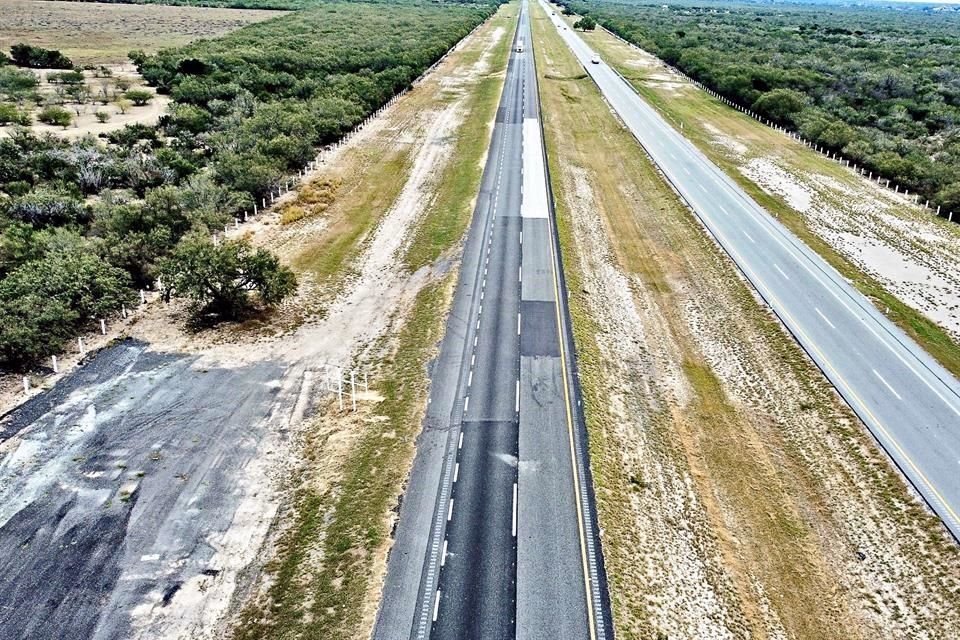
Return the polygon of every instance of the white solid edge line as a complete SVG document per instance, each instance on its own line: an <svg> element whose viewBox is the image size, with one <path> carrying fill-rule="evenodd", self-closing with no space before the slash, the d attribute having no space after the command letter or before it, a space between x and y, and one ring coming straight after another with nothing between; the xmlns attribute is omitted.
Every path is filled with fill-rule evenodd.
<svg viewBox="0 0 960 640"><path fill-rule="evenodd" d="M432 617L433 622L436 622L438 615L441 592L438 588L436 594L434 607L433 612L433 619Z"/></svg>
<svg viewBox="0 0 960 640"><path fill-rule="evenodd" d="M517 528L518 506L518 487L517 483L513 483L513 501L512 524L512 533L513 537L517 537Z"/></svg>

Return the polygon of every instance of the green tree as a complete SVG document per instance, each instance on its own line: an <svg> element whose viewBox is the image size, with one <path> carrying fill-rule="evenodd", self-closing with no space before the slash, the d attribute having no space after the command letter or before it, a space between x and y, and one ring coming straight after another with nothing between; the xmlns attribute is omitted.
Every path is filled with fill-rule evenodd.
<svg viewBox="0 0 960 640"><path fill-rule="evenodd" d="M807 98L802 93L789 89L779 88L767 92L761 95L753 104L753 110L768 117L781 122L787 122L793 115L802 111L807 103Z"/></svg>
<svg viewBox="0 0 960 640"><path fill-rule="evenodd" d="M197 319L211 317L215 320L239 319L251 311L257 303L267 307L274 306L296 291L296 278L291 270L281 265L276 257L264 249L255 249L246 241L225 241L216 246L207 234L194 232L184 237L168 259L163 261L160 269L166 297L175 296L185 297L191 301Z"/></svg>
<svg viewBox="0 0 960 640"><path fill-rule="evenodd" d="M153 93L145 89L134 88L129 90L124 93L124 97L132 102L136 106L144 106L154 97Z"/></svg>
<svg viewBox="0 0 960 640"><path fill-rule="evenodd" d="M590 16L586 16L574 22L573 28L577 30L587 31L591 31L595 29L597 25L596 21Z"/></svg>

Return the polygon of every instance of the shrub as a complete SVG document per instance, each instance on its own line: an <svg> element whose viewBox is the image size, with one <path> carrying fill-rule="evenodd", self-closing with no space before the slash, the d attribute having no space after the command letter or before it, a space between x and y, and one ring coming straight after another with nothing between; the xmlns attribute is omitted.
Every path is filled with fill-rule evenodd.
<svg viewBox="0 0 960 640"><path fill-rule="evenodd" d="M59 251L50 251L41 259L25 263L8 275L0 284L0 360L6 365L20 365L58 350L82 323L117 310L132 298L127 274L103 261L83 246L79 245Z"/></svg>
<svg viewBox="0 0 960 640"><path fill-rule="evenodd" d="M13 68L6 68L0 67L0 96L4 96L8 99L16 101L20 101L34 97L39 83L35 75L31 72Z"/></svg>
<svg viewBox="0 0 960 640"><path fill-rule="evenodd" d="M46 49L21 43L11 46L11 52L12 60L17 66L35 68L43 68L72 69L74 66L71 60L58 51Z"/></svg>
<svg viewBox="0 0 960 640"><path fill-rule="evenodd" d="M290 204L285 206L281 212L281 224L290 224L304 218L306 214L305 210L301 206Z"/></svg>
<svg viewBox="0 0 960 640"><path fill-rule="evenodd" d="M250 294L256 294L256 302L268 307L273 306L295 292L297 285L295 276L291 270L281 265L275 256L263 249L255 249L246 241L225 241L216 246L205 233L191 233L180 242L172 254L161 266L165 297L181 296L191 300L196 319L224 320L241 318L256 305Z"/></svg>
<svg viewBox="0 0 960 640"><path fill-rule="evenodd" d="M0 125L15 124L26 126L32 125L32 118L28 113L17 108L14 104L0 103Z"/></svg>
<svg viewBox="0 0 960 640"><path fill-rule="evenodd" d="M84 221L89 218L87 208L79 201L69 196L59 192L39 188L24 196L16 198L8 205L6 214L9 218L29 224L36 228L48 226L59 226L73 224Z"/></svg>
<svg viewBox="0 0 960 640"><path fill-rule="evenodd" d="M73 334L79 316L62 302L35 294L30 294L16 299L0 299L0 361L5 367L20 368L34 361L60 351Z"/></svg>
<svg viewBox="0 0 960 640"><path fill-rule="evenodd" d="M110 114L105 111L99 110L94 113L95 117L99 123L106 123L110 118Z"/></svg>
<svg viewBox="0 0 960 640"><path fill-rule="evenodd" d="M131 101L136 106L144 106L154 97L153 93L145 89L129 89L124 94L124 98Z"/></svg>
<svg viewBox="0 0 960 640"><path fill-rule="evenodd" d="M62 107L52 105L43 108L37 117L39 121L48 124L62 127L65 129L71 124L73 117L70 112Z"/></svg>
<svg viewBox="0 0 960 640"><path fill-rule="evenodd" d="M85 82L85 75L80 71L68 71L48 74L47 79L51 84L77 85Z"/></svg>

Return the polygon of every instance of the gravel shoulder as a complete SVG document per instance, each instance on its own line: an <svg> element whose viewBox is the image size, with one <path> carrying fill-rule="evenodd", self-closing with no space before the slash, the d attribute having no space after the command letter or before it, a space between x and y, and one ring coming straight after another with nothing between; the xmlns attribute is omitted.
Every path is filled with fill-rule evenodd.
<svg viewBox="0 0 960 640"><path fill-rule="evenodd" d="M591 455L616 627L619 637L722 638L797 638L948 637L957 624L960 554L935 517L926 510L812 363L745 284L734 266L672 193L630 134L622 127L538 10L534 22L547 137L591 441Z"/></svg>

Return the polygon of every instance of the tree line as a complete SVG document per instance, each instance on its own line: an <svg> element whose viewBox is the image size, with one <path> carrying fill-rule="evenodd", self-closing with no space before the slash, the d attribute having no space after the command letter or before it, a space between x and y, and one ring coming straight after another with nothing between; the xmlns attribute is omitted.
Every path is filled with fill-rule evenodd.
<svg viewBox="0 0 960 640"><path fill-rule="evenodd" d="M24 367L61 349L78 330L137 301L137 289L151 287L160 279L165 294L190 298L198 322L237 317L257 307L274 305L295 290L295 277L271 255L241 242L213 243L209 233L251 208L256 199L313 158L316 146L335 141L409 84L442 54L496 9L491 5L402 0L386 3L325 2L311 9L245 27L225 37L147 55L138 51L130 54L147 81L173 97L173 104L158 126L130 125L102 137L68 141L19 129L0 141L0 367Z"/></svg>
<svg viewBox="0 0 960 640"><path fill-rule="evenodd" d="M616 34L650 52L733 101L874 172L888 178L949 211L960 211L960 12L903 6L895 8L827 5L777 5L729 3L650 5L632 2L563 0L564 5L578 14L589 15Z"/></svg>

